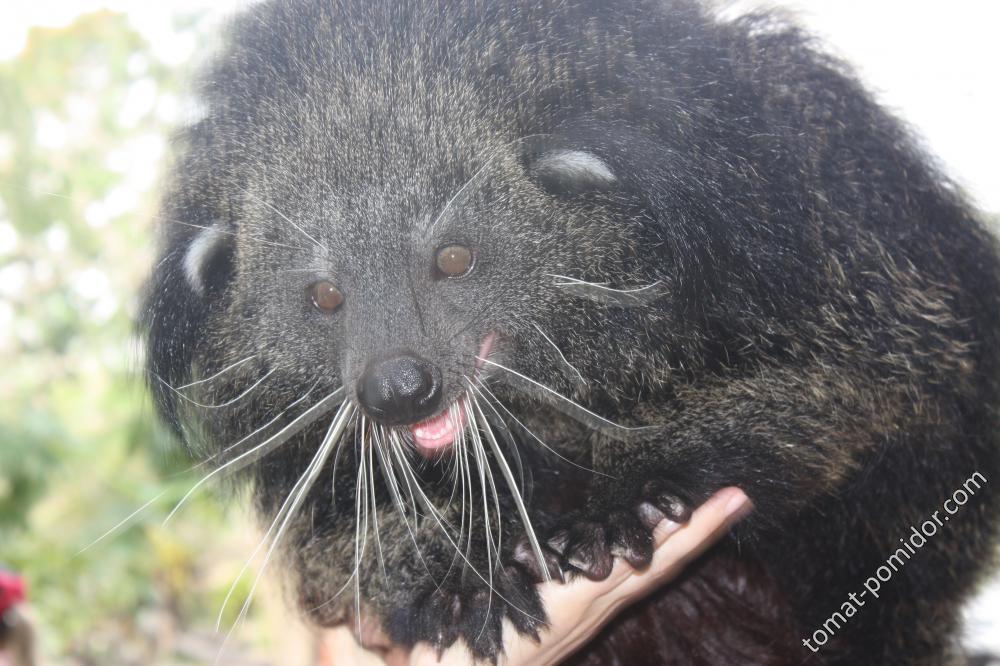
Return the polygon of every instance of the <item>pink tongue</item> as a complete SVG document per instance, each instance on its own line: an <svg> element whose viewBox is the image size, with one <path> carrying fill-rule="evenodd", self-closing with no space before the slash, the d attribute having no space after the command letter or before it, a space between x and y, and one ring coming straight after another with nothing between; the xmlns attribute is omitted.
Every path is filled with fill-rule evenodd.
<svg viewBox="0 0 1000 666"><path fill-rule="evenodd" d="M464 405L459 402L457 425L449 416L449 410L444 410L439 414L424 421L413 424L410 428L417 449L420 454L428 458L433 458L440 455L453 445L460 431L464 429L467 423L467 417ZM487 334L481 344L477 354L476 371L481 369L490 353L495 339L495 334L491 332Z"/></svg>
<svg viewBox="0 0 1000 666"><path fill-rule="evenodd" d="M416 445L420 453L426 456L439 454L449 447L454 443L458 430L446 410L438 415L424 421L415 424L410 427ZM465 417L464 410L459 410L459 418L463 428L465 423Z"/></svg>

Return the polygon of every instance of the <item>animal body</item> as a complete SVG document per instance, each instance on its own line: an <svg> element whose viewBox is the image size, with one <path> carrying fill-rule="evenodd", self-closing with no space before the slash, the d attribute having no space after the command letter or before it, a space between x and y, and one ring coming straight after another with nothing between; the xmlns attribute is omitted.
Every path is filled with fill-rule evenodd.
<svg viewBox="0 0 1000 666"><path fill-rule="evenodd" d="M160 412L196 454L212 460L222 473L244 469L303 613L324 626L372 615L398 644L467 642L478 658L496 658L502 619L531 636L545 623L536 582L562 574L605 577L616 555L641 568L651 555L650 527L663 517L680 520L721 486L738 485L755 503L754 514L653 599L627 612L576 658L580 663L759 664L937 664L957 662L958 607L987 569L996 541L997 480L1000 476L1000 260L995 242L958 191L847 69L794 28L764 14L725 22L688 0L606 2L594 0L484 1L270 0L239 15L199 87L205 116L182 131L163 199L164 232L144 305L148 371ZM950 495L977 472L985 481L968 503L821 646L804 644Z"/></svg>

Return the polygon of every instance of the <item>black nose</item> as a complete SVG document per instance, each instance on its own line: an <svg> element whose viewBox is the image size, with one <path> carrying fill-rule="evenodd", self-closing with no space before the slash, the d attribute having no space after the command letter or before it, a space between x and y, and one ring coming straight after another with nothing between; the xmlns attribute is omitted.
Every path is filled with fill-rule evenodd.
<svg viewBox="0 0 1000 666"><path fill-rule="evenodd" d="M441 375L439 369L428 361L411 354L402 354L390 358L370 363L359 381L357 389L359 402L372 418L387 424L408 424L417 422L432 415L437 411L441 396Z"/></svg>

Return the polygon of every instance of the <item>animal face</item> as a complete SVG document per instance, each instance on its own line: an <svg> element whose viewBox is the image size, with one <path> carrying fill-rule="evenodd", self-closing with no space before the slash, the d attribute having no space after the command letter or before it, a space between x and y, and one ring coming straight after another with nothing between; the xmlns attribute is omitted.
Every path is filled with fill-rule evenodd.
<svg viewBox="0 0 1000 666"><path fill-rule="evenodd" d="M254 137L255 155L233 194L240 216L210 224L188 240L182 260L187 287L200 298L215 301L213 331L200 350L205 370L252 355L257 366L279 376L288 369L339 385L374 424L395 428L426 457L434 457L451 447L470 419L463 401L483 372L494 373L497 362L530 368L531 379L556 390L578 390L584 377L557 346L568 334L566 323L576 321L576 337L590 324L596 336L607 337L614 323L581 309L571 291L609 270L622 272L636 223L612 205L617 176L596 153L555 143L550 135L510 138L491 114L471 118L423 117L391 132L347 142L335 116L323 118L315 136L276 143L266 135ZM281 120L292 128L319 122L307 116ZM364 154L398 155L367 164ZM436 128L424 139L411 125ZM377 122L392 125L394 119L382 116Z"/></svg>

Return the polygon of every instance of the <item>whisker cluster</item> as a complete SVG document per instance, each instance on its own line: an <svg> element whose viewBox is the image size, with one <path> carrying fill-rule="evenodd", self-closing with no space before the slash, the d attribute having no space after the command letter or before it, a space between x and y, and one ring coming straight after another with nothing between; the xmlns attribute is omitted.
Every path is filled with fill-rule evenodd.
<svg viewBox="0 0 1000 666"><path fill-rule="evenodd" d="M392 508L410 539L418 560L431 577L419 537L428 527L442 534L455 552L442 578L433 582L440 588L456 566L480 579L490 591L489 604L494 604L493 594L513 609L533 617L499 592L493 581L501 563L505 535L517 520L539 564L539 569L547 580L550 574L531 519L526 492L528 482L518 445L507 417L548 452L573 465L592 472L559 454L520 421L479 376L463 377L466 389L447 409L446 416L456 437L446 458L428 463L417 455L409 426L387 426L370 420L341 386L320 397L294 417L286 416L308 401L319 383L282 408L278 414L199 465L221 461L190 488L164 519L166 524L198 489L217 478L229 476L252 465L333 411L327 430L304 470L277 509L265 533L236 576L217 614L218 630L239 583L259 557L262 561L223 645L245 618L261 578L321 476L330 473L330 503L337 503L334 481L345 445L352 437L355 467L353 516L354 526L353 569L340 589L312 611L332 602L353 584L355 616L361 622L361 573L368 554L373 550L380 576L389 584L390 573L384 556L381 530L391 519L385 508ZM504 372L497 377L540 393L575 418L597 430L623 436L642 429L626 427L599 416L573 400L515 370L486 358L481 361ZM439 497L422 483L422 467L428 464L444 464L451 491ZM171 389L186 398L181 391L211 383L252 360L248 356L205 378ZM271 369L235 397L217 405L193 404L209 408L235 404L274 373ZM97 540L119 529L128 518Z"/></svg>
<svg viewBox="0 0 1000 666"><path fill-rule="evenodd" d="M341 404L313 458L287 496L261 541L234 581L224 601L217 620L217 629L221 624L222 616L236 586L251 563L266 542L270 542L260 569L240 610L237 618L226 637L227 642L235 629L245 617L257 587L272 557L298 510L311 490L333 451L341 440L343 434L357 414L357 408L352 402L346 401Z"/></svg>
<svg viewBox="0 0 1000 666"><path fill-rule="evenodd" d="M555 390L513 369L486 358L476 357L479 361L504 371L506 380L531 394L541 398L566 415L596 431L619 441L629 441L649 431L654 426L642 426L634 427L622 425L597 414Z"/></svg>
<svg viewBox="0 0 1000 666"><path fill-rule="evenodd" d="M157 375L156 379L162 383L165 387L184 401L197 407L204 409L218 409L228 407L237 403L246 397L256 389L267 379L276 372L276 369L272 369L256 380L247 388L234 397L227 400L221 403L213 404L206 404L198 401L188 396L179 389L170 386L167 382ZM193 386L192 383L186 386Z"/></svg>

